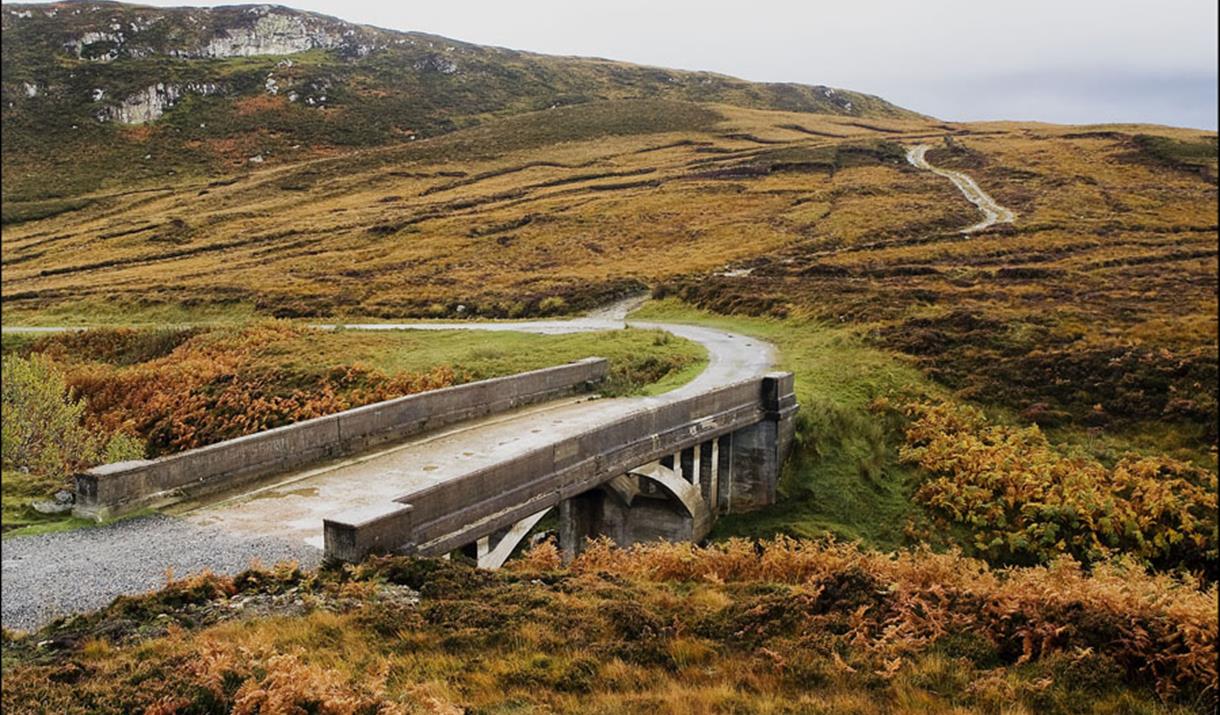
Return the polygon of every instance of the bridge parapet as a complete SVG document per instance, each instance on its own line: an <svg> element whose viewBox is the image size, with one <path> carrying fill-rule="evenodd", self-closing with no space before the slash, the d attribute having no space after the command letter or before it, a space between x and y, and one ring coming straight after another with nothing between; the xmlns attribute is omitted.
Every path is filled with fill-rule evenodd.
<svg viewBox="0 0 1220 715"><path fill-rule="evenodd" d="M157 507L231 488L317 462L342 457L448 425L592 389L609 371L605 358L587 358L578 362L400 397L264 431L153 460L137 460L104 465L76 475L76 516L104 519L148 507Z"/></svg>
<svg viewBox="0 0 1220 715"><path fill-rule="evenodd" d="M796 402L791 373L773 373L678 400L661 402L575 436L399 498L394 503L337 515L324 521L324 539L327 558L356 562L372 550L440 555L510 529L521 520L560 505L563 520L582 519L589 528L567 531L600 532L614 517L573 513L571 500L588 499L601 493L609 481L655 462L668 461L667 469L693 484L695 497L706 503L707 516L690 514L691 529L666 532L702 539L717 513L755 509L773 502L780 467L791 443ZM619 518L612 531L628 535L637 528ZM682 490L685 501L690 502L691 490Z"/></svg>

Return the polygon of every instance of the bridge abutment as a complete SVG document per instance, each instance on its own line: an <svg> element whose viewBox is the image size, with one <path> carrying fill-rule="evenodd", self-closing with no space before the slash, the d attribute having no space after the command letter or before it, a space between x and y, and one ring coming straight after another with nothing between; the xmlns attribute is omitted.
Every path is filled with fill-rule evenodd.
<svg viewBox="0 0 1220 715"><path fill-rule="evenodd" d="M719 503L721 513L743 513L774 504L782 466L790 450L795 430L795 414L797 410L792 373L774 373L764 377L762 384L763 420L734 432L729 437L729 449L727 483L722 482L722 496Z"/></svg>

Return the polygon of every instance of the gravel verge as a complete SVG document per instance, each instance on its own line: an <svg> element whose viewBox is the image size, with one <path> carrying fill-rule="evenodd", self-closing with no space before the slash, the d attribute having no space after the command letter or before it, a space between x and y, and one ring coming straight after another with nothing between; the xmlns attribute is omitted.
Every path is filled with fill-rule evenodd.
<svg viewBox="0 0 1220 715"><path fill-rule="evenodd" d="M266 566L285 560L297 560L304 569L320 564L322 552L300 541L266 537L254 538L235 536L221 529L201 526L163 515L150 515L123 520L102 526L39 535L4 538L2 545L2 569L0 585L0 622L7 629L35 630L58 616L95 610L108 605L116 596L138 594L161 588L165 583L169 568L176 579L208 569L217 574L233 575L249 567L254 559Z"/></svg>

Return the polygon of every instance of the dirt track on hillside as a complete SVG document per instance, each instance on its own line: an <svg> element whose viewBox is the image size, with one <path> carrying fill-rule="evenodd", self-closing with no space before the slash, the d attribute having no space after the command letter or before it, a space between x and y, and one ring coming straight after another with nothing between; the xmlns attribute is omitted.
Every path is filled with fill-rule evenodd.
<svg viewBox="0 0 1220 715"><path fill-rule="evenodd" d="M1012 223L1016 216L1014 212L999 204L976 183L973 178L963 172L934 166L926 160L926 153L931 147L925 143L908 148L907 157L908 162L915 166L951 180L968 200L976 206L983 215L983 219L977 223L962 230L961 233L971 233L988 228L998 223Z"/></svg>

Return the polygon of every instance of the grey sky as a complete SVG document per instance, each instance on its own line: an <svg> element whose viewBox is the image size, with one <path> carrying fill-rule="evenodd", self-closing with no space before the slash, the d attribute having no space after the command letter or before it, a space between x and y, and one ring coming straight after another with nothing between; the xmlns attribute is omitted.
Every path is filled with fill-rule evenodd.
<svg viewBox="0 0 1220 715"><path fill-rule="evenodd" d="M558 0L379 2L371 0L294 0L290 5L382 27L430 32L467 41L546 53L595 56L677 68L711 70L753 80L823 84L877 94L906 107L949 120L1028 119L1063 122L1149 122L1214 129L1217 125L1217 3L1213 0L1026 0L1002 3L986 0L836 0L832 2L783 2L774 0L604 0L597 2Z"/></svg>

